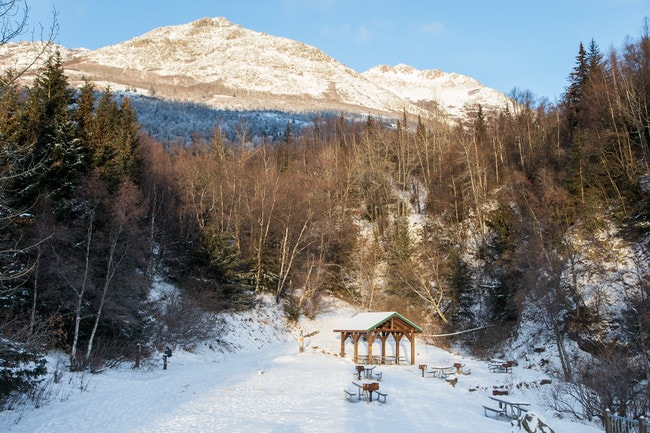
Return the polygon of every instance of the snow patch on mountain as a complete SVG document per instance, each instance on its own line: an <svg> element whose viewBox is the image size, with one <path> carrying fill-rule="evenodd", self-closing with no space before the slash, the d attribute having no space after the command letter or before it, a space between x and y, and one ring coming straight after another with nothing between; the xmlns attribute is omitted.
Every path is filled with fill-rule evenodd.
<svg viewBox="0 0 650 433"><path fill-rule="evenodd" d="M318 102L333 102L385 112L400 112L405 109L414 114L421 114L421 109L387 90L372 83L356 72L314 47L301 42L249 30L222 18L204 18L188 24L157 28L143 35L118 44L88 52L66 66L81 72L97 65L110 67L127 75L136 71L170 79L179 88L203 85L212 96L205 102L216 107L223 102L223 96L236 97L271 95L314 100Z"/></svg>
<svg viewBox="0 0 650 433"><path fill-rule="evenodd" d="M463 116L463 106L482 104L484 108L503 107L508 99L495 90L487 88L469 77L432 70L419 71L407 65L379 66L360 74L334 59L317 48L298 41L246 29L222 17L201 19L187 24L157 28L142 35L120 43L91 51L83 48L71 49L52 44L47 47L45 54L24 77L29 82L48 55L59 52L71 86L81 86L88 79L100 88L109 87L115 91L131 91L167 99L205 104L214 108L235 110L342 111L398 117L404 112L426 118L444 114L454 117ZM0 45L0 70L21 70L32 62L44 42L19 42ZM430 110L434 104L443 111L434 113Z"/></svg>
<svg viewBox="0 0 650 433"><path fill-rule="evenodd" d="M371 81L412 102L417 103L432 101L437 102L440 108L452 117L463 117L465 109L479 104L485 109L491 110L504 108L511 103L510 99L496 90L486 87L473 78L455 73L447 73L437 70L419 70L406 64L399 64L395 66L380 65L363 72L362 75Z"/></svg>

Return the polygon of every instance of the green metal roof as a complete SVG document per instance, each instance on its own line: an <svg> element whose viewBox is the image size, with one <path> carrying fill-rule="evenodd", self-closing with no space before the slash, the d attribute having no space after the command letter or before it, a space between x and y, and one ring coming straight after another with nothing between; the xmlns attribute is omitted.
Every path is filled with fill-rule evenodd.
<svg viewBox="0 0 650 433"><path fill-rule="evenodd" d="M397 312L367 312L365 313L359 313L342 324L339 329L333 331L335 332L346 331L371 331L392 318L397 317L418 331L423 332L422 328L412 322Z"/></svg>

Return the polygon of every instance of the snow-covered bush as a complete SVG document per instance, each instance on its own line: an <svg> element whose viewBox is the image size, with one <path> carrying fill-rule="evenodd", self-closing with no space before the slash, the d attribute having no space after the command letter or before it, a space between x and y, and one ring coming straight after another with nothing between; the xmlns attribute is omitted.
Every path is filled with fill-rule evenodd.
<svg viewBox="0 0 650 433"><path fill-rule="evenodd" d="M45 358L39 353L22 344L2 338L0 346L0 408L4 408L13 395L27 394L39 384L43 380L43 376L47 373Z"/></svg>

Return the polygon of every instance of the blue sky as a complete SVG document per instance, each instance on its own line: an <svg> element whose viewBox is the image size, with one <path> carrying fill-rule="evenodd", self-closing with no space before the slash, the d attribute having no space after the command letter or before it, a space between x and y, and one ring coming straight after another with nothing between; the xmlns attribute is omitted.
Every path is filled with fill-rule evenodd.
<svg viewBox="0 0 650 433"><path fill-rule="evenodd" d="M140 35L160 26L183 24L205 17L223 17L248 29L298 40L316 47L360 73L376 65L404 63L420 69L436 69L470 76L506 94L514 88L531 90L537 97L546 97L553 101L560 98L566 86L581 40L586 46L593 37L605 54L611 47L620 48L627 37L639 38L645 18L650 16L650 0L443 0L158 0L154 1L142 0L28 0L32 24L51 22L52 8L57 9L60 28L56 42L68 48L86 47L92 49L114 44Z"/></svg>

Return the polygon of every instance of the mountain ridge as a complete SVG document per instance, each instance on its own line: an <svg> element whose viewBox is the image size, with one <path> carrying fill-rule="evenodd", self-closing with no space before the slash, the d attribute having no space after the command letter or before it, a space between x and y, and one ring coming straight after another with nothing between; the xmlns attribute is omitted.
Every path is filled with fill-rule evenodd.
<svg viewBox="0 0 650 433"><path fill-rule="evenodd" d="M162 98L203 103L221 109L268 109L301 111L312 110L346 111L365 114L378 114L396 117L406 113L428 117L443 115L458 118L463 116L463 107L479 103L490 109L502 108L508 100L505 96L469 77L432 70L421 71L403 64L392 67L381 65L360 73L346 66L317 48L299 41L246 29L221 17L200 19L186 24L160 27L123 42L93 50L81 48L70 49L56 45L51 50L60 50L64 67L72 86L80 86L86 80L117 90L135 91ZM4 69L24 56L30 44L8 44L0 48L0 60ZM432 106L442 111L434 114Z"/></svg>

